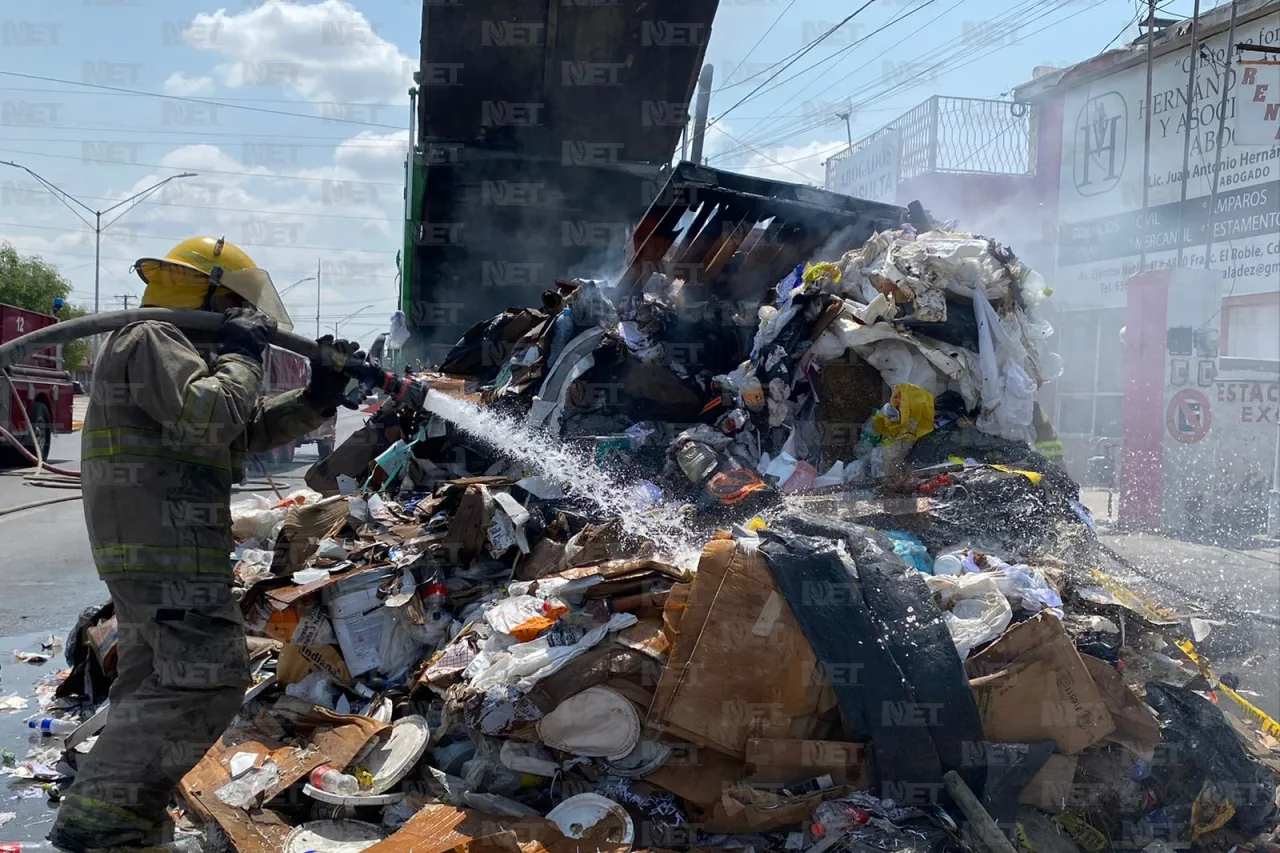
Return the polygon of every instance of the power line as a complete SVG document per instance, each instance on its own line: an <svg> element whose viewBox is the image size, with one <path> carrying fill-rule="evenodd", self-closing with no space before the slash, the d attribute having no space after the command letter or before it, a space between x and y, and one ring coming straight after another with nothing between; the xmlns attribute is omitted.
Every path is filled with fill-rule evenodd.
<svg viewBox="0 0 1280 853"><path fill-rule="evenodd" d="M0 244L10 244L16 251L37 257L56 256L78 258L93 258L92 253L87 254L68 251L63 249L54 249L42 247L34 248L16 245L0 235ZM309 272L314 273L314 266L306 268L273 268L275 273L283 276ZM397 275L393 273L382 274L361 272L358 277L362 280L396 279ZM137 259L136 257L114 256L102 255L100 260L133 264ZM92 266L91 263L74 266L70 269L76 269ZM105 270L104 274L123 275ZM336 272L328 272L329 277L337 276ZM342 260L332 262L336 265L342 265ZM330 251L344 251L339 249Z"/></svg>
<svg viewBox="0 0 1280 853"><path fill-rule="evenodd" d="M143 97L155 96L155 93L143 91L131 91L127 90L108 92L77 92L58 89L23 87L5 87L6 91L42 93L100 97L117 96ZM409 105L408 101L398 104L339 101L325 101L321 102L308 102L318 106L355 106L392 109L406 109ZM298 104L298 99L276 98L261 98L224 96L219 99L230 102L279 103ZM163 97L180 97L178 96L159 95Z"/></svg>
<svg viewBox="0 0 1280 853"><path fill-rule="evenodd" d="M943 54L940 60L923 71L898 83L885 84L882 91L865 98L857 104L859 108L871 103L896 90L908 90L915 79L936 73L949 63L953 63L983 49L986 45L980 41L974 45L971 38L962 33L927 52L914 57L909 62L914 63ZM1020 27L1041 7L1048 6L1052 0L1027 0L986 23L990 27L1014 30ZM869 66L871 62L903 44L908 39L904 37L834 82L839 83L849 79ZM787 138L807 132L817 127L820 123L815 123L794 130ZM959 2L932 20L930 24L936 22L959 5Z"/></svg>
<svg viewBox="0 0 1280 853"><path fill-rule="evenodd" d="M177 134L196 138L196 142L186 144L197 144L205 137L213 136L233 139L250 140L266 145L271 144L287 145L292 148L342 148L360 150L407 151L407 146L402 146L397 143L347 144L353 137L319 138L332 141L292 142L286 140L301 139L317 140L317 137L289 136L272 134L216 133L201 131L166 131L155 129L147 129L147 133L158 133ZM178 140L138 139L107 139L101 140L74 138L43 138L23 137L10 140L21 142L44 142L69 144L168 145L180 144ZM71 125L63 125L66 129L100 132L125 132L129 130L139 130L136 126L130 129Z"/></svg>
<svg viewBox="0 0 1280 853"><path fill-rule="evenodd" d="M346 214L315 213L252 208L235 208L216 205L200 205L180 203L152 201L141 202L139 206L150 205L197 210L207 210L225 212L257 213L280 216L298 216L312 218L323 218L383 222L399 222L397 215L379 216L361 216ZM104 196L80 195L81 199L108 200L114 201L116 197ZM336 180L335 183L344 183ZM394 201L401 202L400 198Z"/></svg>
<svg viewBox="0 0 1280 853"><path fill-rule="evenodd" d="M811 180L809 176L775 159L764 152L750 146L746 146L773 163L782 167L798 175L807 181ZM741 144L745 144L732 135L723 130L723 128L717 128L718 132Z"/></svg>
<svg viewBox="0 0 1280 853"><path fill-rule="evenodd" d="M344 247L296 245L284 245L273 243L260 243L241 241L235 241L235 245L283 250L340 251L366 253L382 253L390 250L387 248L368 249ZM0 222L0 227L19 227L37 230L51 231L65 233L86 233L78 229L74 229L9 222ZM180 239L165 235L149 234L134 231L130 235L135 238L166 240Z"/></svg>
<svg viewBox="0 0 1280 853"><path fill-rule="evenodd" d="M796 0L791 0L788 4L771 24L765 32L750 49L738 65L738 67L742 67L760 45L768 36L791 8L795 5ZM732 77L732 73L725 81L724 85L717 88L713 88L710 94L714 94L725 89L742 84L740 83L728 83Z"/></svg>
<svg viewBox="0 0 1280 853"><path fill-rule="evenodd" d="M948 63L952 63L984 47L983 43L970 44L970 39L962 33L927 52L913 57L910 63L915 63L926 57L934 57L944 53L940 60L921 72L900 82L886 85L883 90L861 100L856 106L860 107L879 99L897 89L907 90L914 79L935 73ZM1019 20L1018 15L1029 16L1039 8L1046 5L1052 0L1028 0L998 16L987 24L991 26L1007 26ZM908 38L903 38L881 51L835 82L837 84L850 78L869 66L871 62L903 44ZM817 128L823 122L817 122L792 130L784 139L791 138ZM936 22L959 5L959 2L933 19L930 23ZM1019 22L1008 29L1015 29L1023 25ZM721 156L731 156L737 152L725 152ZM835 84L825 83L828 88Z"/></svg>
<svg viewBox="0 0 1280 853"><path fill-rule="evenodd" d="M342 179L266 174L252 172L212 169L198 166L201 175L216 174L249 177L262 180L279 180L329 182ZM83 157L17 149L0 148L0 151L13 154L79 161L83 163ZM114 164L121 167L130 167L152 169L174 169L179 167L162 164L136 162L130 163ZM358 180L348 180L347 183L375 186L388 186L403 189L403 183L397 182Z"/></svg>
<svg viewBox="0 0 1280 853"><path fill-rule="evenodd" d="M717 123L735 108L748 100L753 95L811 50L871 5L876 0L868 0L864 4L817 38L813 40L788 62L750 93L718 116L709 123L708 127Z"/></svg>
<svg viewBox="0 0 1280 853"><path fill-rule="evenodd" d="M27 74L14 71L0 70L0 75L89 88L100 90L132 94L211 106L298 118L342 123L370 127L377 127L398 130L405 129L400 126L307 114L274 109L233 104L228 102L184 96L179 96L86 82Z"/></svg>
<svg viewBox="0 0 1280 853"><path fill-rule="evenodd" d="M917 6L880 26L864 37L858 39L815 63L759 93L747 96L748 101L767 93L773 91L815 69L822 65L839 58L841 54L851 50L876 35L933 4L936 0L927 0L923 5ZM948 12L960 5L965 0L959 0L956 4L936 17L922 29L939 20ZM777 117L772 117L761 121L777 121Z"/></svg>
<svg viewBox="0 0 1280 853"><path fill-rule="evenodd" d="M852 105L855 110L864 104L872 103L885 97L897 89L905 89L913 80L942 71L955 71L1007 47L1003 45L984 52L978 52L983 45L965 48L924 69L919 73L899 83L889 85L880 91L865 93L865 98ZM1053 27L1068 19L1101 5L1106 0L1099 0L1026 35L1013 40L1012 44L1023 40ZM795 129L777 139L758 144L776 144L814 130L821 124L817 123ZM719 154L720 159L741 154L737 149ZM1036 0L1026 10L1042 5L1052 0ZM955 64L959 60L972 56L965 61Z"/></svg>

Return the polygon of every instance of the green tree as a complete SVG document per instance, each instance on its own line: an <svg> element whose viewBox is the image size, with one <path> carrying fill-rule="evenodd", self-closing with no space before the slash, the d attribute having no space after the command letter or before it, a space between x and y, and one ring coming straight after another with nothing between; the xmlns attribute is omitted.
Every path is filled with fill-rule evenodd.
<svg viewBox="0 0 1280 853"><path fill-rule="evenodd" d="M56 268L37 256L23 256L8 243L0 243L0 302L43 313L50 313L55 298L60 297L67 303L58 316L64 320L82 316L88 312L85 307L70 304L71 285ZM80 369L87 361L89 348L87 339L63 345L63 366L70 370Z"/></svg>

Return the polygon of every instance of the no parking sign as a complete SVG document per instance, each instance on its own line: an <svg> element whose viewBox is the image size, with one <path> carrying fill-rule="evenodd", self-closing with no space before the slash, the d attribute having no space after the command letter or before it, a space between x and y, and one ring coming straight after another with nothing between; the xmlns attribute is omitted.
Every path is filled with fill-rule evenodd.
<svg viewBox="0 0 1280 853"><path fill-rule="evenodd" d="M1212 422L1210 402L1206 395L1196 389L1184 389L1177 392L1170 401L1166 415L1166 422L1170 435L1179 442L1189 444L1199 442L1208 433Z"/></svg>

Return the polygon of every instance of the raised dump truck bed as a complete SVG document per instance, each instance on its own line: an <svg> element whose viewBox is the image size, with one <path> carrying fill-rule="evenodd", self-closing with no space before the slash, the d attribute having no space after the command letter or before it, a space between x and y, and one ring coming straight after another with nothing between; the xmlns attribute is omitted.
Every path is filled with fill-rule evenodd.
<svg viewBox="0 0 1280 853"><path fill-rule="evenodd" d="M620 267L625 233L656 197L677 148L719 0L536 0L457 2L434 0L424 5L415 137L409 172L402 304L414 338L405 354L432 358L453 343L470 324L507 305L538 303L538 294L562 275L599 275Z"/></svg>

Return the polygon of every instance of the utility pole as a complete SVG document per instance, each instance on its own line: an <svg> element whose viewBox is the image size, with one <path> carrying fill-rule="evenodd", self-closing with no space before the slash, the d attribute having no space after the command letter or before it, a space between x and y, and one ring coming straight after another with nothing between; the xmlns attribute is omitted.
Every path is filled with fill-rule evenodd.
<svg viewBox="0 0 1280 853"><path fill-rule="evenodd" d="M0 164L20 169L26 172L48 190L83 222L92 229L95 235L94 292L94 313L100 312L100 253L102 232L139 203L170 181L181 178L194 177L198 173L186 172L170 176L143 190L103 210L95 210L53 184L24 165L15 162L0 160ZM103 214L108 214L128 204L123 211L104 225L102 221ZM92 223L67 202L72 202L94 217ZM98 336L94 336L94 354L96 357Z"/></svg>
<svg viewBox="0 0 1280 853"><path fill-rule="evenodd" d="M1148 0L1148 6L1146 52L1146 78L1144 108L1144 133L1142 207L1144 218L1149 208L1150 145L1152 124L1153 50L1155 23L1156 0ZM1140 248L1140 272L1145 272L1147 252L1145 238Z"/></svg>
<svg viewBox="0 0 1280 853"><path fill-rule="evenodd" d="M853 147L851 129L851 112L843 112L836 115L845 122L846 127L848 144L851 151Z"/></svg>
<svg viewBox="0 0 1280 853"><path fill-rule="evenodd" d="M695 107L694 128L691 144L691 153L690 160L696 164L701 165L704 138L707 122L713 75L713 65L708 62L703 68L699 76Z"/></svg>
<svg viewBox="0 0 1280 853"><path fill-rule="evenodd" d="M131 294L117 294L114 298L121 300L123 304L123 310L129 310L129 301L135 297Z"/></svg>
<svg viewBox="0 0 1280 853"><path fill-rule="evenodd" d="M1190 231L1186 223L1186 205L1188 189L1188 177L1194 107L1194 93L1198 54L1198 20L1200 12L1200 0L1195 0L1192 20L1189 62L1189 75L1187 84L1184 146L1182 162L1182 174L1179 209L1179 228L1185 228L1188 235ZM1184 248L1182 244L1183 240L1179 240L1177 260L1178 268L1182 267ZM1224 78L1223 85L1225 89L1229 81Z"/></svg>
<svg viewBox="0 0 1280 853"><path fill-rule="evenodd" d="M1235 61L1235 35L1238 7L1237 0L1232 0L1231 11L1227 43L1225 48L1221 100L1219 107L1215 159L1209 203L1209 215L1205 250L1206 262L1206 269L1212 269L1211 253L1214 240L1214 219L1219 188L1219 178L1221 169L1223 146L1223 137L1225 130L1225 116L1228 104L1228 97ZM1280 478L1276 478L1275 488L1280 491ZM1277 451L1278 466L1280 466L1280 447Z"/></svg>
<svg viewBox="0 0 1280 853"><path fill-rule="evenodd" d="M320 327L320 315L321 311L320 307L321 295L321 263L318 258L317 265L317 272L316 276L317 288L316 311L317 311L316 322L316 338L321 338Z"/></svg>

